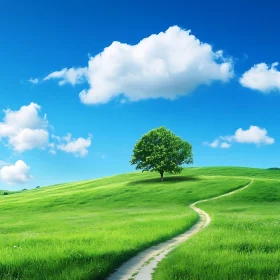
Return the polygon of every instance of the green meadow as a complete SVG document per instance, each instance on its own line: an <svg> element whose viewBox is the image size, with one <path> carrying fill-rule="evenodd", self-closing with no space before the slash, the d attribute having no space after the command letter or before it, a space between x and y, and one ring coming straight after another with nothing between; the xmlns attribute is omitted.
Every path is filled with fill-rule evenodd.
<svg viewBox="0 0 280 280"><path fill-rule="evenodd" d="M199 207L207 212L211 217L212 221L208 227L178 247L172 252L159 265L154 275L154 280L174 280L197 279L201 280L212 279L234 280L239 279L280 279L280 241L279 237L280 229L280 172L277 170L271 170L232 168L207 168L200 169L200 173L206 175L213 174L211 175L223 174L227 176L241 176L254 178L254 183L246 189L232 196L225 197L217 200L198 204ZM198 170L193 173L197 174Z"/></svg>
<svg viewBox="0 0 280 280"><path fill-rule="evenodd" d="M217 196L247 185L253 177L254 183L246 189L231 196L197 205L211 215L212 220L209 226L172 251L159 265L154 274L154 280L213 279L278 279L280 274L280 244L278 235L280 231L280 171L248 168L210 167L206 168L187 168L179 175L166 177L164 182L160 183L158 173L131 173L94 180L56 185L7 195L0 194L0 280L31 280L35 279L66 280L75 280L104 279L122 263L144 249L182 233L196 223L198 216L188 206L195 201Z"/></svg>
<svg viewBox="0 0 280 280"><path fill-rule="evenodd" d="M4 190L0 190L0 195L9 194L18 193L16 192Z"/></svg>
<svg viewBox="0 0 280 280"><path fill-rule="evenodd" d="M221 177L212 177L207 174L200 176L202 169L187 168L178 176L167 176L164 182L160 184L158 174L150 173L132 173L95 180L73 183L63 184L26 191L10 195L0 195L0 280L12 280L19 279L23 280L42 279L55 280L80 279L104 279L122 263L144 249L175 236L189 228L197 221L198 217L188 206L195 201L222 194L245 185L250 181L246 178L237 178Z"/></svg>

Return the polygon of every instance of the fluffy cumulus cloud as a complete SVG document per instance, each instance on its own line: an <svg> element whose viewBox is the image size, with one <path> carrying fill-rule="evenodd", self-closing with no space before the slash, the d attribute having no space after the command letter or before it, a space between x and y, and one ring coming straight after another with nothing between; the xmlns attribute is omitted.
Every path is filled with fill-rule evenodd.
<svg viewBox="0 0 280 280"><path fill-rule="evenodd" d="M239 143L252 143L257 145L261 145L261 144L265 145L269 145L274 143L275 142L274 138L272 138L267 135L268 133L266 129L259 128L258 126L249 126L251 127L247 130L244 130L240 128L236 131L234 137L233 135L233 140Z"/></svg>
<svg viewBox="0 0 280 280"><path fill-rule="evenodd" d="M0 139L7 139L7 143L17 152L23 152L27 150L31 150L35 148L43 148L48 144L49 134L47 130L48 122L46 116L42 117L39 116L40 106L33 102L26 106L22 106L18 111L13 111L9 109L4 111L5 116L4 117L3 122L0 122Z"/></svg>
<svg viewBox="0 0 280 280"><path fill-rule="evenodd" d="M228 136L221 136L216 139L212 142L204 142L203 144L208 146L212 148L230 148L233 142L237 143L241 143L254 144L258 146L265 145L269 145L274 144L275 140L275 139L269 136L267 130L263 128L259 128L258 126L250 126L248 130L244 130L241 128L237 129L234 135Z"/></svg>
<svg viewBox="0 0 280 280"><path fill-rule="evenodd" d="M18 160L14 165L9 165L5 166L0 169L0 178L4 183L11 184L20 184L28 182L32 177L31 176L29 173L29 171L30 167L23 161L22 160Z"/></svg>
<svg viewBox="0 0 280 280"><path fill-rule="evenodd" d="M201 85L209 85L215 81L227 82L233 75L233 66L231 60L224 57L222 50L214 51L210 45L202 42L188 31L182 29L177 26L173 26L164 32L145 38L135 45L130 45L115 41L96 56L90 57L87 68L72 68L54 72L48 75L44 80L55 79L59 79L59 84L62 85L68 83L74 84L79 83L85 79L88 81L89 89L83 90L79 95L82 102L88 104L106 103L115 97L122 95L131 101L136 101L151 98L158 98L175 99L176 97L188 94Z"/></svg>
<svg viewBox="0 0 280 280"><path fill-rule="evenodd" d="M35 103L30 103L29 105L23 106L17 111L13 111L10 109L4 111L5 116L4 117L3 122L0 122L0 139L5 144L13 148L17 152L23 152L28 150L32 150L36 148L45 149L49 149L49 153L56 154L57 149L67 152L72 153L77 156L85 156L88 152L88 148L91 144L91 135L87 139L80 137L75 139L69 134L65 137L52 136L53 141L49 141L49 126L46 115L42 118L39 114L41 107Z"/></svg>
<svg viewBox="0 0 280 280"><path fill-rule="evenodd" d="M46 115L42 118L39 113L41 107L35 103L30 103L29 105L23 106L17 111L13 111L10 109L4 111L4 117L2 122L0 122L0 140L4 145L12 147L16 152L22 152L36 148L49 148L49 152L56 155L56 149L59 149L68 153L72 153L77 156L83 156L87 155L89 146L91 145L91 134L87 139L81 138L75 139L69 134L65 137L62 138L58 137L52 137L56 142L59 141L59 144L49 142L49 136L48 127L49 127ZM0 180L8 184L19 184L28 182L31 178L29 171L30 167L23 161L19 160L13 165L10 164L0 159Z"/></svg>
<svg viewBox="0 0 280 280"><path fill-rule="evenodd" d="M76 139L74 137L73 139L71 134L67 134L66 136L61 138L56 136L53 136L53 138L55 138L61 143L57 145L57 147L58 149L68 153L71 153L78 157L83 157L87 155L88 153L88 149L91 145L91 140L92 136L90 134L89 137L87 139L80 137Z"/></svg>
<svg viewBox="0 0 280 280"><path fill-rule="evenodd" d="M270 66L265 63L256 64L250 69L244 73L240 79L240 84L245 87L255 90L257 90L263 93L268 93L275 90L280 91L280 71L277 70L278 63L276 62Z"/></svg>
<svg viewBox="0 0 280 280"><path fill-rule="evenodd" d="M59 71L56 71L50 74L42 80L44 80L44 81L52 79L58 79L59 81L59 85L63 85L69 83L72 85L78 84L84 82L87 76L87 72L88 72L86 67L84 68L78 67L80 68L71 68L69 69L65 68Z"/></svg>

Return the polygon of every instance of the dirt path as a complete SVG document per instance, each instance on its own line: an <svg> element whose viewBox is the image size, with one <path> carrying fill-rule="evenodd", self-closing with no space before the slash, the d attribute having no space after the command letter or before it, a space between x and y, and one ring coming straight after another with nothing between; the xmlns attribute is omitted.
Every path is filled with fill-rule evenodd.
<svg viewBox="0 0 280 280"><path fill-rule="evenodd" d="M108 280L152 280L152 274L158 263L172 250L181 243L185 241L190 237L209 225L211 218L207 213L196 206L199 203L214 200L234 194L248 187L253 183L253 179L251 179L250 183L243 187L225 194L212 198L198 201L190 205L193 210L198 213L199 217L198 222L194 226L184 233L176 237L152 247L145 250L140 253L126 262L120 267L112 274L108 278Z"/></svg>

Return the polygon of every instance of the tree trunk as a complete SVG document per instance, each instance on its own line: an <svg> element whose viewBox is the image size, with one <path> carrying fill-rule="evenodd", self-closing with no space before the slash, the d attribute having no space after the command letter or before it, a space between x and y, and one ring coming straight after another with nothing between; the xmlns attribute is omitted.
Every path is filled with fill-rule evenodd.
<svg viewBox="0 0 280 280"><path fill-rule="evenodd" d="M160 172L161 178L161 182L163 182L163 176L164 172Z"/></svg>

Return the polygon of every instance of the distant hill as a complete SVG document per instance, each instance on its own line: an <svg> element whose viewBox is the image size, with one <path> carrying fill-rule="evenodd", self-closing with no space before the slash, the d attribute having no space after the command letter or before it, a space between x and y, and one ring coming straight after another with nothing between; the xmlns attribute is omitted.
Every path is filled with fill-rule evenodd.
<svg viewBox="0 0 280 280"><path fill-rule="evenodd" d="M161 184L159 173L145 173L135 172L92 180L61 184L19 192L12 195L3 195L5 191L0 191L0 250L1 254L0 279L57 280L95 279L100 280L105 279L125 261L145 249L183 233L197 222L197 214L189 207L193 202L227 193L246 185L254 178L254 183L247 189L235 195L207 202L201 206L213 219L211 225L202 232L178 249L179 255L173 253L160 264L155 280L186 279L229 279L227 275L232 279L278 279L280 250L278 234L280 229L278 221L280 210L280 171L271 171L263 168L222 167L201 167L185 168L181 174L173 176L167 175ZM265 266L258 265L265 262Z"/></svg>
<svg viewBox="0 0 280 280"><path fill-rule="evenodd" d="M13 194L19 192L17 191L12 191L4 190L0 190L0 195L4 195L4 193Z"/></svg>
<svg viewBox="0 0 280 280"><path fill-rule="evenodd" d="M280 168L278 167L271 167L273 168L268 168L268 170L280 170Z"/></svg>

